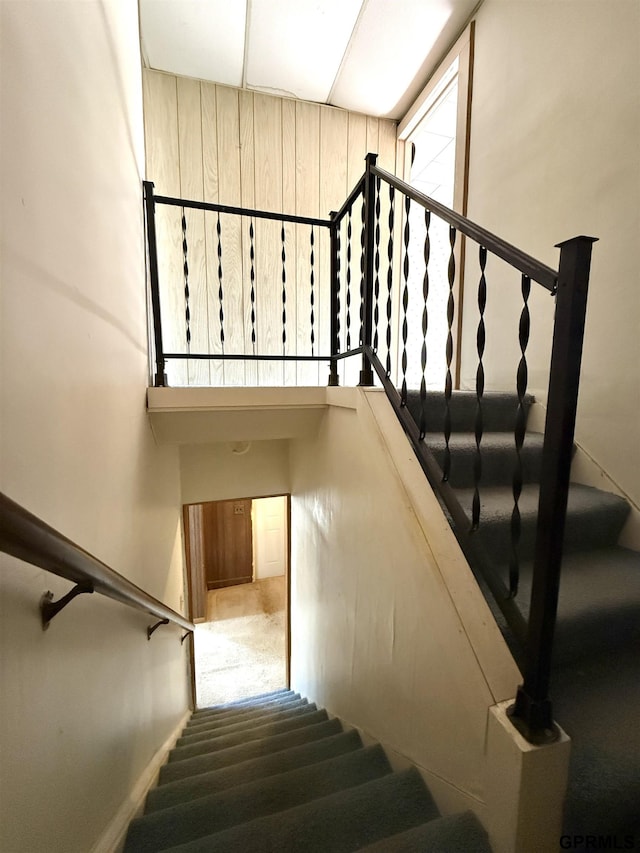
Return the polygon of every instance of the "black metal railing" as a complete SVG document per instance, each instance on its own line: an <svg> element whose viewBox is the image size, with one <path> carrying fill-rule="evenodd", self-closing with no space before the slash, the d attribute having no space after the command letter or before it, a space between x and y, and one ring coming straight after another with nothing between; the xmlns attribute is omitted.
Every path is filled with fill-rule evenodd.
<svg viewBox="0 0 640 853"><path fill-rule="evenodd" d="M560 244L559 270L554 270L377 166L376 155L368 154L364 173L339 210L322 220L153 196L153 185L145 182L145 191L156 363L155 384L166 384L166 359L329 361L329 384L382 385L414 448L421 465L448 514L457 537L473 569L492 593L522 651L519 660L524 677L511 713L514 724L533 742L556 737L548 693L585 316L592 238L578 237ZM522 303L516 319L519 357L514 371L517 408L514 417L515 466L512 481L511 542L506 577L482 540L482 456L484 431L486 315L488 297L503 299L502 289L514 290L508 275L490 281L489 267L498 261L518 279ZM185 318L182 351L165 352L161 327L162 315L154 216L156 204L216 212L220 346L207 352L192 352L194 313L189 306L191 272L187 234L181 226ZM524 479L522 457L528 403L528 352L532 283L556 297L529 618L525 619L516 600L519 585L520 503ZM459 383L461 343L459 295L462 279L468 290L474 245L478 261L475 397L473 491L469 516L450 482L453 394ZM220 213L239 217L248 239L248 261L243 261L243 280L249 280L250 346L232 354L226 348ZM300 299L306 284L300 276L291 285L286 222L308 227L309 334L301 347L289 348L289 298ZM265 349L256 328L257 306L265 300L273 302L276 285L281 313L281 345ZM425 441L435 361L443 404L441 430L445 446L439 462ZM256 264L256 220L276 220L282 226L268 248L274 258ZM329 353L317 353L318 324L328 323ZM414 419L406 405L412 384L419 393L419 415ZM327 228L329 237L322 255L315 237L316 231ZM434 360L431 333L439 320L439 356ZM329 312L318 309L318 295L322 293ZM360 369L354 372L352 356L357 356ZM440 304L433 308L438 284ZM416 249L417 222L421 231Z"/></svg>
<svg viewBox="0 0 640 853"><path fill-rule="evenodd" d="M42 626L46 629L53 618L77 596L83 594L98 593L156 617L159 621L147 628L148 639L160 625L173 623L191 633L195 630L194 624L131 582L5 495L0 492L0 550L21 560L46 570L75 584L71 591L55 602L50 592L44 594L40 603Z"/></svg>

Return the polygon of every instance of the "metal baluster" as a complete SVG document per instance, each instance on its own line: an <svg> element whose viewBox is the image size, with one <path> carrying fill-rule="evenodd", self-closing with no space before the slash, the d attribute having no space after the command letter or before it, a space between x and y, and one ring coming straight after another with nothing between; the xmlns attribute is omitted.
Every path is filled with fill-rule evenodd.
<svg viewBox="0 0 640 853"><path fill-rule="evenodd" d="M341 288L341 230L340 223L336 229L336 278L337 282L336 291L336 311L335 313L336 327L335 335L336 339L336 350L338 353L341 349L340 340L341 325L340 322L341 302L340 298Z"/></svg>
<svg viewBox="0 0 640 853"><path fill-rule="evenodd" d="M184 208L183 206L182 211L181 225L182 227L182 241L183 263L185 310L186 347L188 353L190 351L191 335L190 324L191 320L190 309L189 269L188 264L187 222Z"/></svg>
<svg viewBox="0 0 640 853"><path fill-rule="evenodd" d="M450 405L452 394L452 381L451 366L453 358L453 336L452 331L455 308L455 304L453 292L456 268L455 263L455 246L457 230L451 225L449 229L450 253L448 268L448 275L449 295L447 305L447 316L448 330L446 346L446 359L447 367L445 383L445 413L444 428L445 448L443 470L443 481L448 481L450 475L451 461L451 456L449 443L451 434L451 412Z"/></svg>
<svg viewBox="0 0 640 853"><path fill-rule="evenodd" d="M407 354L408 327L407 314L409 298L408 284L410 264L408 251L410 240L410 216L411 200L409 196L405 196L405 216L404 239L404 263L403 268L404 284L402 300L403 314L402 334L403 346L401 361L402 372L401 401L401 406L406 406L407 398L407 387L406 376L408 359Z"/></svg>
<svg viewBox="0 0 640 853"><path fill-rule="evenodd" d="M429 280L429 272L428 267L430 256L430 223L431 215L430 211L425 210L425 227L424 256L425 270L423 280L423 301L422 330L423 340L421 352L421 360L422 376L420 390L420 422L419 426L420 434L420 439L423 440L426 433L426 377L427 355L428 312Z"/></svg>
<svg viewBox="0 0 640 853"><path fill-rule="evenodd" d="M374 327L373 350L377 355L379 340L378 330L379 318L379 307L380 285L379 271L380 269L380 222L381 204L380 197L381 179L377 176L376 181L375 227L375 244L374 267L374 310L373 315Z"/></svg>
<svg viewBox="0 0 640 853"><path fill-rule="evenodd" d="M251 219L249 232L250 240L250 279L251 285L250 296L251 312L250 316L251 320L251 331L252 353L254 356L256 353L256 304L255 281L255 256L254 233L254 228L253 219Z"/></svg>
<svg viewBox="0 0 640 853"><path fill-rule="evenodd" d="M347 219L347 249L346 258L347 262L346 277L346 350L351 350L351 337L350 333L351 319L350 311L351 301L351 294L350 290L351 282L351 249L352 227L352 208L349 208Z"/></svg>
<svg viewBox="0 0 640 853"><path fill-rule="evenodd" d="M389 198L390 204L388 224L389 224L389 236L387 253L388 257L387 282L387 297L386 314L387 318L386 341L387 348L386 367L386 374L389 378L391 371L391 354L392 332L391 324L392 314L393 263L394 241L395 207L395 188L389 185Z"/></svg>
<svg viewBox="0 0 640 853"><path fill-rule="evenodd" d="M366 240L365 225L366 221L365 206L365 195L363 192L361 211L361 236L360 241L361 245L360 268L360 295L359 318L360 322L359 335L359 346L362 346L364 341L364 319L365 297L365 244Z"/></svg>
<svg viewBox="0 0 640 853"><path fill-rule="evenodd" d="M282 351L284 356L286 353L286 250L285 246L286 236L285 232L284 221L281 222L281 248L282 270ZM283 364L283 371L284 369L284 362Z"/></svg>
<svg viewBox="0 0 640 853"><path fill-rule="evenodd" d="M475 430L476 452L474 462L474 492L472 506L472 530L477 530L480 522L480 495L479 488L482 472L481 444L483 433L483 420L482 403L485 380L483 360L486 339L484 317L487 294L485 272L487 257L487 251L485 247L479 246L479 261L481 273L478 289L478 306L480 315L477 330L477 342L478 364L476 375L476 394L477 402L475 422Z"/></svg>
<svg viewBox="0 0 640 853"><path fill-rule="evenodd" d="M222 246L221 241L221 228L220 215L218 211L216 229L217 237L218 276L219 286L218 294L219 302L220 339L222 355L224 353L224 345L225 341L224 328L223 288Z"/></svg>
<svg viewBox="0 0 640 853"><path fill-rule="evenodd" d="M310 239L310 329L311 355L314 355L315 333L314 327L315 317L314 306L315 308L314 279L314 266L315 262L314 247L315 240L314 233L314 228L312 224L311 228Z"/></svg>
<svg viewBox="0 0 640 853"><path fill-rule="evenodd" d="M519 340L521 356L517 371L517 386L518 404L514 434L515 435L516 457L513 478L513 488L514 506L511 519L511 553L509 565L509 590L511 598L517 595L519 580L519 567L518 546L521 534L521 518L519 508L519 501L523 484L523 470L521 454L525 436L527 414L524 400L526 395L528 379L528 368L526 358L526 350L528 343L530 331L530 317L528 302L531 286L530 278L523 274L521 286L524 303L519 322Z"/></svg>

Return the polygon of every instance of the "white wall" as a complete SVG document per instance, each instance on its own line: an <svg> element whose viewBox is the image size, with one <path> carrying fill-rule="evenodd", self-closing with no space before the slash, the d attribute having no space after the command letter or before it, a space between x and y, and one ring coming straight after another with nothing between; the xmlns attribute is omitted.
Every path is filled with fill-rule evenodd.
<svg viewBox="0 0 640 853"><path fill-rule="evenodd" d="M482 814L485 791L485 738L489 705L513 695L520 677L433 494L383 393L357 393L356 409L330 407L316 437L291 442L291 506L292 686L345 720L367 731L396 752L408 757L423 770L442 810L473 808Z"/></svg>
<svg viewBox="0 0 640 853"><path fill-rule="evenodd" d="M552 2L545 0L485 0L477 15L472 109L468 216L554 267L559 255L553 244L582 233L600 238L594 247L576 438L587 451L636 502L640 502L640 362L637 343L640 330L640 283L636 247L640 225L640 160L637 141L640 136L640 5L634 0ZM488 387L514 387L518 356L517 319L521 304L518 274L507 281L496 263L488 267L487 353L485 359ZM531 388L545 389L553 301L542 291L532 299ZM465 333L469 342L475 341L477 262L468 251ZM473 388L476 360L473 343L463 362L462 381ZM513 330L505 340L504 328Z"/></svg>
<svg viewBox="0 0 640 853"><path fill-rule="evenodd" d="M180 462L182 503L193 503L247 497L263 497L289 493L289 473L288 442L284 440L252 441L247 452L234 453L235 444L224 442L212 444L180 445ZM237 449L243 450L245 446L243 442Z"/></svg>
<svg viewBox="0 0 640 853"><path fill-rule="evenodd" d="M155 447L144 408L148 369L141 194L143 139L137 5L127 0L0 3L2 38L2 399L1 490L173 608L182 607L183 585L179 515L179 469L176 449ZM1 848L12 853L88 853L188 707L186 656L177 628L166 627L147 642L148 616L96 595L78 598L42 633L37 603L45 589L63 595L71 584L3 555L0 580L2 756L0 760Z"/></svg>

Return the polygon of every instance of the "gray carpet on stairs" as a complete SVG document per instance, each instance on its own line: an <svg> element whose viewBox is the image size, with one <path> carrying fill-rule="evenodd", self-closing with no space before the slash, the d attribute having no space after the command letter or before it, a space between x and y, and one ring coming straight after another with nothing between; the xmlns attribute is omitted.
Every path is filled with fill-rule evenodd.
<svg viewBox="0 0 640 853"><path fill-rule="evenodd" d="M460 851L489 851L486 835L474 817L467 813L442 820L432 798L416 769L394 773L380 745L364 746L356 730L344 731L338 719L316 722L285 732L271 733L278 724L272 701L263 700L194 714L194 719L218 719L207 735L212 742L228 739L229 728L240 723L246 742L182 760L171 760L162 770L158 787L148 794L144 815L131 822L124 853L151 853L155 851L224 851L228 853L265 853L354 851L380 841L386 850L438 849L446 853L457 844ZM282 721L290 722L290 700L282 693ZM248 707L258 712L247 729ZM302 717L313 721L319 712L311 711ZM268 707L270 723L264 726L264 707ZM420 838L423 848L411 847ZM181 754L185 747L178 747L172 752Z"/></svg>
<svg viewBox="0 0 640 853"><path fill-rule="evenodd" d="M640 555L616 545L630 508L622 497L573 483L570 488L554 652L554 669L550 693L556 718L573 739L564 831L568 834L616 836L621 839L628 832L640 843L640 729L636 721L640 698ZM511 482L515 457L513 430L518 403L515 395L488 395L483 400L481 508L480 527L476 534L506 582L510 547L510 522L513 505ZM476 443L474 433L477 402L474 392L454 392L452 402L451 483L470 520ZM520 544L521 574L517 603L524 615L528 617L537 508L541 447L541 436L527 434L522 455L525 485L519 503L522 527ZM427 402L429 413L425 441L439 461L444 458L444 395L428 393ZM480 585L515 657L521 656L518 646L480 577ZM420 415L419 392L408 392L408 407L417 423Z"/></svg>

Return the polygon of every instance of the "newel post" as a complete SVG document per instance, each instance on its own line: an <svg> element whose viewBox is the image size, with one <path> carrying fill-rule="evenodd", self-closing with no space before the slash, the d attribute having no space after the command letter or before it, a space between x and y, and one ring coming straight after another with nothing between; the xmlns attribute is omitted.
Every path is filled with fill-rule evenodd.
<svg viewBox="0 0 640 853"><path fill-rule="evenodd" d="M159 388L168 384L165 369L165 362L162 337L160 303L157 246L155 222L155 211L154 188L153 182L143 181L146 222L149 270L152 310L154 329L154 343L156 366L156 373L154 379L154 385Z"/></svg>
<svg viewBox="0 0 640 853"><path fill-rule="evenodd" d="M328 383L330 387L339 387L339 380L336 357L339 352L339 289L340 285L339 278L339 237L338 230L340 225L337 219L337 211L330 211L331 224L329 229L330 233L330 346L331 355Z"/></svg>
<svg viewBox="0 0 640 853"><path fill-rule="evenodd" d="M366 157L366 166L364 192L365 219L364 226L364 281L362 339L361 343L363 347L371 347L373 330L373 308L375 217L375 205L376 183L372 168L376 165L377 155L369 152ZM372 366L365 351L362 357L362 369L360 373L359 386L372 386L374 383Z"/></svg>
<svg viewBox="0 0 640 853"><path fill-rule="evenodd" d="M555 740L556 734L553 722L551 702L548 696L564 534L577 404L592 246L597 238L579 236L559 244L560 258L542 463L530 613L525 654L524 679L509 713L511 720L527 739L534 743Z"/></svg>

